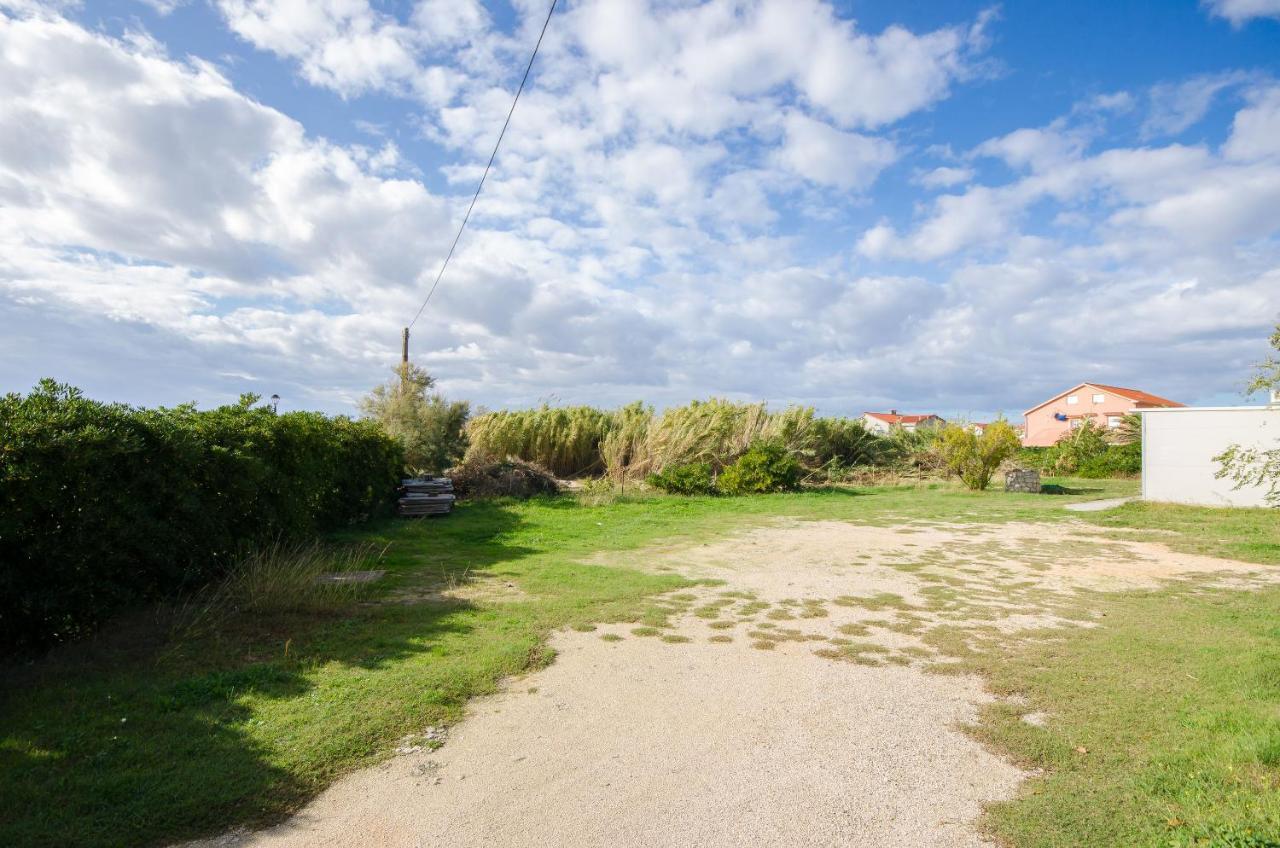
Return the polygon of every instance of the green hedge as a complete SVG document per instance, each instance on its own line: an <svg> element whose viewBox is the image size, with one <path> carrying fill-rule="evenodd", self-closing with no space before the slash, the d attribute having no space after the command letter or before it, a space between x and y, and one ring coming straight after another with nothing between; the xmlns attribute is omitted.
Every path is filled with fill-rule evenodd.
<svg viewBox="0 0 1280 848"><path fill-rule="evenodd" d="M35 650L82 635L115 611L162 594L197 586L224 570L240 553L267 540L293 538L351 524L391 510L403 462L400 448L371 423L304 412L277 414L248 395L237 404L203 412L189 406L148 410L87 400L75 389L45 379L29 395L10 394L0 399L0 654Z"/></svg>

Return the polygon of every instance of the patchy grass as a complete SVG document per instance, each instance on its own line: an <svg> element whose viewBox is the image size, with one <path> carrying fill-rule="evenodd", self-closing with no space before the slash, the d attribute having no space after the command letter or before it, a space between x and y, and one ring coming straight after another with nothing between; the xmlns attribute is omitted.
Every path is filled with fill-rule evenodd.
<svg viewBox="0 0 1280 848"><path fill-rule="evenodd" d="M1166 544L1181 551L1265 564L1280 564L1280 515L1277 510L1264 508L1208 509L1172 504L1140 502L1129 503L1115 509L1097 513L1082 513L1078 516L1101 527L1139 531L1130 537Z"/></svg>
<svg viewBox="0 0 1280 848"><path fill-rule="evenodd" d="M1280 844L1280 588L1252 592L1175 592L1133 593L1110 599L1105 627L1069 630L1053 640L1029 640L1015 652L973 652L963 665L987 676L996 691L1024 696L1025 706L990 705L974 733L1024 763L1047 771L1030 782L1019 798L990 809L987 824L1000 841L1025 848L1073 845L1122 846L1214 846L1250 848ZM1020 720L1022 714L1046 711L1052 719L1041 728Z"/></svg>
<svg viewBox="0 0 1280 848"><path fill-rule="evenodd" d="M167 619L150 611L116 623L99 637L0 675L0 845L152 846L280 819L345 772L383 759L404 734L458 720L468 698L494 690L499 679L549 663L546 639L557 630L623 622L654 636L698 598L679 576L594 564L654 545L693 543L785 516L879 524L940 520L954 524L1076 520L1140 531L1178 549L1280 563L1280 532L1273 511L1210 511L1136 504L1103 514L1064 513L1065 502L1133 493L1133 482L1059 481L1066 494L1049 496L967 492L952 486L830 490L743 498L622 497L601 506L564 498L464 504L445 520L388 523L341 536L342 544L388 546L379 564L388 576L351 603L261 616L232 616L212 632L174 634ZM993 810L991 828L1015 845L1189 844L1201 832L1227 846L1224 828L1272 827L1278 790L1276 594L1124 596L1098 628L1071 632L1067 641L1010 647L998 634L959 635L936 627L924 641L1005 688L1023 691L1053 719L1047 728L1034 728L992 708L976 732L1023 759L1051 769L1037 793ZM843 638L828 647L853 662L899 661ZM771 606L728 591L725 613L756 615ZM1078 735L1089 750L1125 750L1075 761L1062 747ZM963 599L965 587L942 585L928 605ZM775 648L778 617L754 626L774 633L751 644L759 649ZM792 608L801 618L820 607L803 603Z"/></svg>

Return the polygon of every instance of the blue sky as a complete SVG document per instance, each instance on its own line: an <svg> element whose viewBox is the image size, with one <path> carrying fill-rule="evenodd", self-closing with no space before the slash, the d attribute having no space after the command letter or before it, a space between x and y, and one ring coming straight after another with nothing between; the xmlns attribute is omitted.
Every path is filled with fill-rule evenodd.
<svg viewBox="0 0 1280 848"><path fill-rule="evenodd" d="M660 406L711 395L813 405L830 414L892 407L982 418L1020 411L1084 379L1135 387L1194 403L1234 403L1280 309L1280 0L1077 3L564 0L459 253L414 333L413 352L450 394L490 407L645 399ZM100 397L139 403L223 402L244 391L283 395L285 407L345 411L396 362L399 328L414 314L448 247L547 10L540 1L164 0L41 4L0 0L0 390L21 391L48 374Z"/></svg>

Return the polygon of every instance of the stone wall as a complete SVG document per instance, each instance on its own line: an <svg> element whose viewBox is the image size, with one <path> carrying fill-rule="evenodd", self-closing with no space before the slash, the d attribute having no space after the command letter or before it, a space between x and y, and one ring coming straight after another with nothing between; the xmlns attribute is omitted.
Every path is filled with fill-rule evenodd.
<svg viewBox="0 0 1280 848"><path fill-rule="evenodd" d="M1015 469L1006 473L1005 480L1005 489L1010 492L1039 493L1041 489L1040 473L1036 470Z"/></svg>

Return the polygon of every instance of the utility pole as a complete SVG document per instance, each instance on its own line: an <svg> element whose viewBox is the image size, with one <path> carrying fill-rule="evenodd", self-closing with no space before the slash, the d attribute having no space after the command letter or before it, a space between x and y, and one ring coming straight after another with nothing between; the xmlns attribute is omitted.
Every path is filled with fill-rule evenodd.
<svg viewBox="0 0 1280 848"><path fill-rule="evenodd" d="M405 327L403 330L402 341L402 364L407 365L409 361L409 328Z"/></svg>

